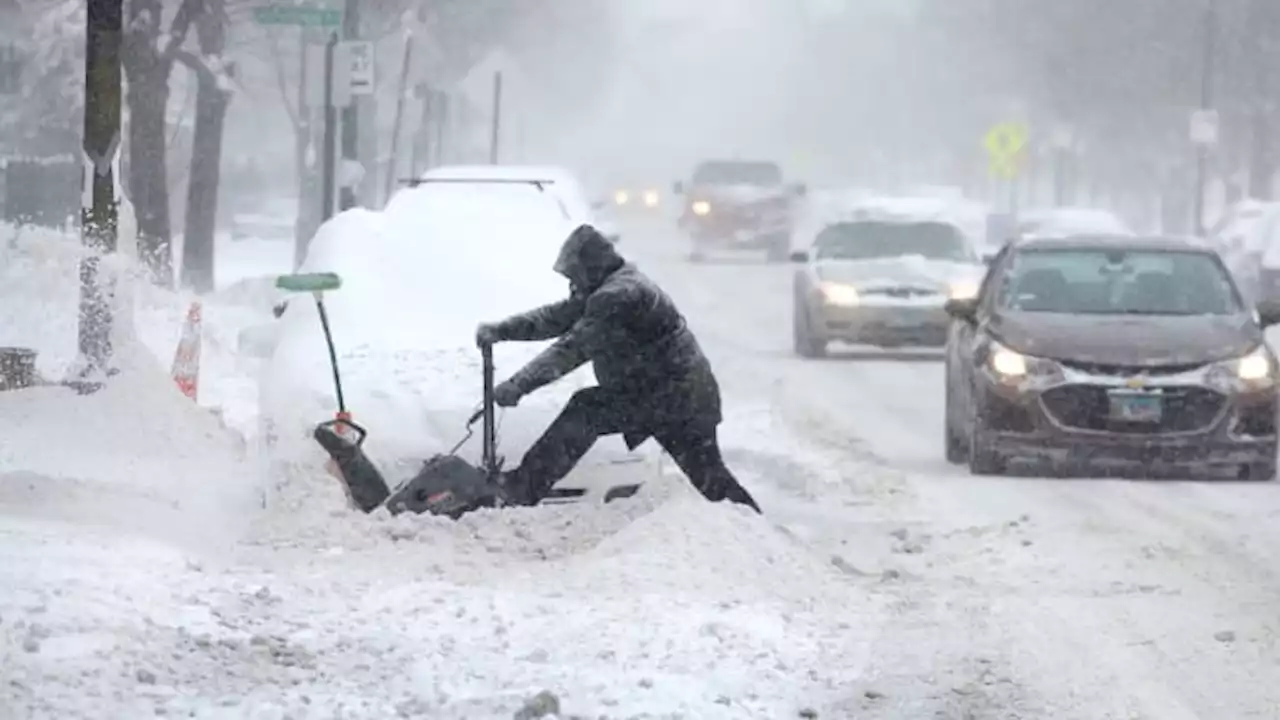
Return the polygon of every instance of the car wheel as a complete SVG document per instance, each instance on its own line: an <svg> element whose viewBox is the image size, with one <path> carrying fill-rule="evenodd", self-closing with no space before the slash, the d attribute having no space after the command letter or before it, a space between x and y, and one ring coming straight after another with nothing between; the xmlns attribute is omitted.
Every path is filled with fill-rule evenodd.
<svg viewBox="0 0 1280 720"><path fill-rule="evenodd" d="M982 429L981 419L975 406L973 416L970 421L970 431L968 449L968 465L971 475L1003 475L1007 469L1007 460L1003 455L993 448L990 441L985 435Z"/></svg>
<svg viewBox="0 0 1280 720"><path fill-rule="evenodd" d="M1277 472L1277 464L1276 460L1265 460L1241 465L1238 471L1238 479L1248 481L1271 481L1275 479Z"/></svg>
<svg viewBox="0 0 1280 720"><path fill-rule="evenodd" d="M802 300L798 298L794 301L793 322L793 339L795 352L802 357L811 358L825 357L828 342L814 334L807 310Z"/></svg>
<svg viewBox="0 0 1280 720"><path fill-rule="evenodd" d="M955 420L954 403L952 397L951 383L947 381L946 390L944 417L944 435L945 457L948 463L958 465L967 462L969 447Z"/></svg>

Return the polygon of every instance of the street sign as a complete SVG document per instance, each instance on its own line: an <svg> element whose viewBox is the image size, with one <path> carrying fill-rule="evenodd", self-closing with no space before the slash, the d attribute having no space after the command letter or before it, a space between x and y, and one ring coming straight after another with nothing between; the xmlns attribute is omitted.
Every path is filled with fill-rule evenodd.
<svg viewBox="0 0 1280 720"><path fill-rule="evenodd" d="M1029 133L1025 125L1012 122L1005 122L996 125L990 129L984 137L983 144L988 153L991 170L996 174L1007 179L1018 176Z"/></svg>
<svg viewBox="0 0 1280 720"><path fill-rule="evenodd" d="M339 9L306 5L297 6L285 5L267 5L254 8L254 17L256 22L261 25L280 25L310 27L335 27L342 24L343 16L343 11Z"/></svg>
<svg viewBox="0 0 1280 720"><path fill-rule="evenodd" d="M1194 145L1203 146L1213 146L1218 143L1219 127L1219 120L1218 111L1211 109L1200 109L1192 112L1190 118L1190 140Z"/></svg>
<svg viewBox="0 0 1280 720"><path fill-rule="evenodd" d="M370 41L348 41L341 44L345 47L344 54L348 61L348 87L351 95L369 95L374 93L375 87L375 73L374 44Z"/></svg>

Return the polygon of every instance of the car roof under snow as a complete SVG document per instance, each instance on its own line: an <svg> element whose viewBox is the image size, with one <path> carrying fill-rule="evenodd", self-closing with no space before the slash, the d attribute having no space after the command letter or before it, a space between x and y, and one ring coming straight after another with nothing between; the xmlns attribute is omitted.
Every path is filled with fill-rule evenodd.
<svg viewBox="0 0 1280 720"><path fill-rule="evenodd" d="M1192 237L1170 236L1150 236L1091 234L1087 235L1031 237L1015 241L1016 248L1056 250L1084 250L1103 249L1149 251L1214 252L1214 248L1202 239Z"/></svg>

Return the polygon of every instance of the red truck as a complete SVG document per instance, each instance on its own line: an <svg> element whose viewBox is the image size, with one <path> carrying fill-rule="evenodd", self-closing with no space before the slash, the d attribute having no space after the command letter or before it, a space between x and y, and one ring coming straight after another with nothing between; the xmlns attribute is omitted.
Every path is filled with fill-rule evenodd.
<svg viewBox="0 0 1280 720"><path fill-rule="evenodd" d="M710 250L765 250L770 263L788 260L797 202L807 191L803 184L785 184L780 166L773 162L733 160L708 160L697 165L688 184L677 182L673 188L675 195L684 197L683 210L677 223L692 241L690 260L701 261Z"/></svg>

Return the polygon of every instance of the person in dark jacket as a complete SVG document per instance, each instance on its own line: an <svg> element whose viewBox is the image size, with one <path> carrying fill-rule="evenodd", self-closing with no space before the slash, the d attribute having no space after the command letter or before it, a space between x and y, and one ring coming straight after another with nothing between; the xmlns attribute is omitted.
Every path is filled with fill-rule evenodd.
<svg viewBox="0 0 1280 720"><path fill-rule="evenodd" d="M552 424L527 452L518 468L503 475L503 485L512 502L535 505L557 481L566 476L600 436L622 433L628 449L634 449L651 436L667 451L698 490L710 501L728 500L761 510L725 465L717 441L717 427L722 419L719 387L708 360L670 297L645 275L625 261L606 237L588 224L574 229L560 250L554 269L570 280L570 298L477 328L477 343L482 346L504 341L558 340L494 390L496 405L514 407L525 395L564 376L590 360L599 384L576 392Z"/></svg>

